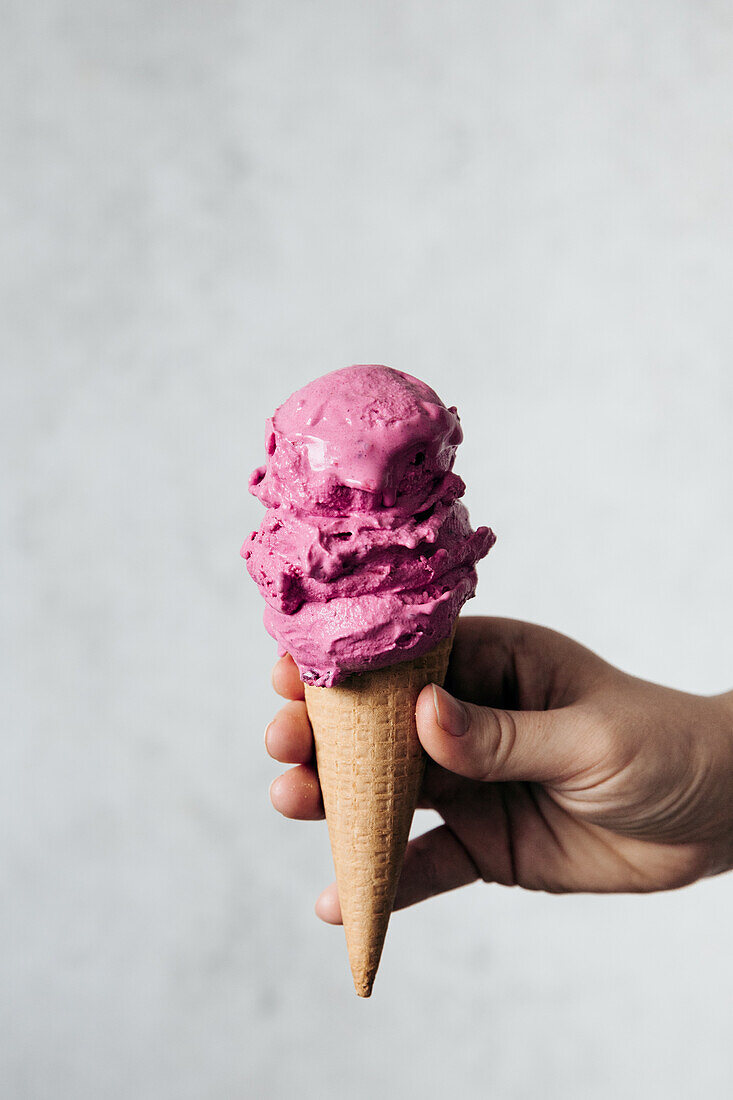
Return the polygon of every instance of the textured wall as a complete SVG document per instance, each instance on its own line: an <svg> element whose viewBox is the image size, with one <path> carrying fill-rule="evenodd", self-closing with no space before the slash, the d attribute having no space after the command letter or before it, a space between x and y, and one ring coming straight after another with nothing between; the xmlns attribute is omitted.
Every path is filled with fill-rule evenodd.
<svg viewBox="0 0 733 1100"><path fill-rule="evenodd" d="M263 457L263 419L296 385L349 362L382 361L424 377L461 410L467 440L458 459L473 517L498 531L472 610L532 619L571 633L630 671L696 692L732 687L733 329L729 307L733 274L733 12L725 2L475 1L372 2L7 0L2 6L0 189L3 500L2 671L6 728L0 742L0 850L4 885L0 919L0 1092L13 1100L231 1100L242 1097L492 1096L503 1100L732 1095L733 876L654 898L557 898L477 886L394 917L373 1001L353 997L341 933L316 922L311 904L332 873L325 826L287 823L268 808L267 785L278 771L262 750L262 731L276 704L268 682L274 648L260 626L261 604L237 554L261 509L246 493L247 474Z"/></svg>

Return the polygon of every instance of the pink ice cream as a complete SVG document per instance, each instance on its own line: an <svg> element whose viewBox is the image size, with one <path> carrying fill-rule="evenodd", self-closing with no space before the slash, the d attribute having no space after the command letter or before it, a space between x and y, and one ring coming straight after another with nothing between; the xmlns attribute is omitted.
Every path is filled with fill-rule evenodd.
<svg viewBox="0 0 733 1100"><path fill-rule="evenodd" d="M267 604L264 616L265 628L294 659L305 683L331 687L351 673L390 665L425 653L449 635L462 605L474 594L477 581L475 563L487 554L496 538L486 526L473 531L461 498L466 485L451 469L462 432L455 407L447 408L426 384L401 372L379 365L358 365L324 375L291 396L266 424L267 465L254 470L249 489L268 509L261 527L245 541L241 553Z"/></svg>

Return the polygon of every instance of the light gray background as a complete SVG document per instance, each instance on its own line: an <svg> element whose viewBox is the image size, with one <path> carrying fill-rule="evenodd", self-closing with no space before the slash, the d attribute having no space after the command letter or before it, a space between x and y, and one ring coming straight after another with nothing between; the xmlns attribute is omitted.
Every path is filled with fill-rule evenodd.
<svg viewBox="0 0 733 1100"><path fill-rule="evenodd" d="M262 515L245 482L263 456L263 420L296 386L349 362L385 362L423 377L462 412L466 440L458 459L473 519L498 531L471 610L532 619L573 634L631 672L700 693L732 687L733 401L733 8L722 0L663 2L348 2L10 0L2 4L2 441L5 454L2 568L4 729L0 775L1 911L0 1092L13 1100L222 1100L250 1097L729 1097L733 1089L733 876L654 898L557 898L478 886L394 917L372 1002L353 996L341 932L316 921L311 904L332 873L325 826L289 823L270 811L266 789L278 770L263 752L262 732L276 705L268 680L274 647L260 626L261 603L237 552Z"/></svg>

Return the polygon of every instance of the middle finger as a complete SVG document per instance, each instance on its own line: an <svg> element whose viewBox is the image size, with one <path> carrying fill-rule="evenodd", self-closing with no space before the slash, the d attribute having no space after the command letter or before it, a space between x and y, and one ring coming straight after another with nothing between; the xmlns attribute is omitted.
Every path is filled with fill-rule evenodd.
<svg viewBox="0 0 733 1100"><path fill-rule="evenodd" d="M313 737L304 702L290 702L283 707L269 724L265 732L265 745L269 755L279 762L296 764L307 763L313 758Z"/></svg>

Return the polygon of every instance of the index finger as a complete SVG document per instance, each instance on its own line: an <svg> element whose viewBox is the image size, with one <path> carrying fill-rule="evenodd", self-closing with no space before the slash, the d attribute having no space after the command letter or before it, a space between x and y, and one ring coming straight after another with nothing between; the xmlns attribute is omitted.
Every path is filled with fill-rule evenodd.
<svg viewBox="0 0 733 1100"><path fill-rule="evenodd" d="M304 699L304 687L299 675L297 667L291 656L287 654L276 662L272 672L272 684L275 691L284 698L298 701Z"/></svg>
<svg viewBox="0 0 733 1100"><path fill-rule="evenodd" d="M550 629L521 621L503 618L466 616L459 619L446 680L446 688L459 698L475 704L515 710L542 710L564 706L576 701L609 667L596 655L571 639Z"/></svg>

